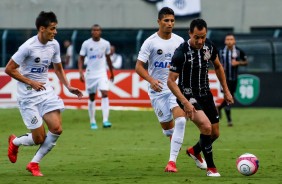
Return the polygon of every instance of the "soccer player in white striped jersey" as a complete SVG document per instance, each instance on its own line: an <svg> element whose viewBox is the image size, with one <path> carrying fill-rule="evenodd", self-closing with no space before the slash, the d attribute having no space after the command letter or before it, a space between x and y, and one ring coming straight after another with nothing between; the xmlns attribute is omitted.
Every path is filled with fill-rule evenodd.
<svg viewBox="0 0 282 184"><path fill-rule="evenodd" d="M55 72L59 79L70 92L81 98L83 93L78 89L71 86L67 80L63 69L60 57L60 50L59 43L53 38L57 33L57 20L56 15L52 12L46 12L42 11L38 16L36 20L36 25L38 32L38 34L29 39L19 47L18 51L14 54L8 63L5 70L6 73L18 81L17 99L21 115L26 126L31 132L17 137L14 135L9 135L9 141L8 154L9 160L14 164L17 160L18 149L20 145L31 146L40 144L40 146L30 163L27 165L26 169L31 172L33 176L43 176L39 168L39 163L46 154L50 152L55 145L62 131L61 112L64 108L63 101L55 94L54 90L49 81L48 74L48 66L53 63ZM47 125L48 129L47 135L43 123L43 119Z"/></svg>
<svg viewBox="0 0 282 184"><path fill-rule="evenodd" d="M186 122L185 113L178 105L176 101L176 97L172 94L167 85L167 81L171 59L175 50L180 44L184 42L183 38L171 32L172 31L175 21L174 13L172 9L164 6L159 12L158 17L159 30L148 38L144 42L139 53L136 64L136 72L144 79L148 82L148 94L150 98L152 106L163 130L163 134L171 138L170 158L164 172L177 172L176 164L176 160L180 150L183 141ZM148 62L148 73L143 65Z"/></svg>
<svg viewBox="0 0 282 184"><path fill-rule="evenodd" d="M107 64L110 72L110 78L112 82L114 80L114 76L113 71L112 62L110 58L110 42L100 37L102 32L100 25L96 24L92 26L91 33L92 37L87 40L83 42L80 52L79 60L78 64L80 76L80 80L83 82L86 82L86 89L89 95L88 109L90 120L91 129L96 129L98 128L95 117L95 98L97 90L101 90L100 91L102 95L102 100L101 104L103 117L103 128L109 128L113 125L108 121L109 115L109 97L108 99L109 83L107 73ZM85 78L83 72L83 63L85 58L87 58L87 65Z"/></svg>

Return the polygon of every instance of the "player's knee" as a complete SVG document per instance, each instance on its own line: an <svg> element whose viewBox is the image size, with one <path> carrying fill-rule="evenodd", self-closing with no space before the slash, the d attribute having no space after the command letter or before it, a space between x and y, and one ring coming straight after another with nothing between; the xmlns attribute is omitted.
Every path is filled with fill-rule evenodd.
<svg viewBox="0 0 282 184"><path fill-rule="evenodd" d="M212 128L210 123L205 123L201 125L200 128L200 132L203 134L207 135L211 135L212 131Z"/></svg>
<svg viewBox="0 0 282 184"><path fill-rule="evenodd" d="M103 98L107 98L108 96L108 92L101 92L102 99Z"/></svg>
<svg viewBox="0 0 282 184"><path fill-rule="evenodd" d="M61 135L63 131L62 128L57 128L59 129L54 129L52 132L52 133L57 135Z"/></svg>
<svg viewBox="0 0 282 184"><path fill-rule="evenodd" d="M52 129L49 129L50 132L54 134L58 135L62 134L63 130L62 131L62 126L55 126L57 127L53 127Z"/></svg>
<svg viewBox="0 0 282 184"><path fill-rule="evenodd" d="M175 128L182 130L185 129L186 122L186 118L184 117L179 117L175 119Z"/></svg>
<svg viewBox="0 0 282 184"><path fill-rule="evenodd" d="M45 140L46 136L44 135L39 135L34 137L33 135L33 140L35 144L36 145L43 144L43 143Z"/></svg>
<svg viewBox="0 0 282 184"><path fill-rule="evenodd" d="M170 128L172 129L164 130L163 128L163 134L168 137L172 136L173 132L174 132L174 128Z"/></svg>
<svg viewBox="0 0 282 184"><path fill-rule="evenodd" d="M211 137L212 140L214 140L218 139L220 134L219 134L218 130L217 132L212 132Z"/></svg>

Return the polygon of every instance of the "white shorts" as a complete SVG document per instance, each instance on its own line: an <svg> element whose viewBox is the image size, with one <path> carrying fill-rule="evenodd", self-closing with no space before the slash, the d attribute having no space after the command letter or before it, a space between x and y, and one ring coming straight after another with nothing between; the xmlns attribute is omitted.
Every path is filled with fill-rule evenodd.
<svg viewBox="0 0 282 184"><path fill-rule="evenodd" d="M173 119L172 112L173 111L171 111L174 107L179 106L176 100L176 97L171 93L167 93L169 94L165 94L159 97L155 97L154 99L151 99L152 106L154 110L156 115L157 115L159 122L168 122L172 120Z"/></svg>
<svg viewBox="0 0 282 184"><path fill-rule="evenodd" d="M109 81L107 76L103 77L97 78L94 78L86 79L86 89L88 93L88 94L92 94L97 92L97 90L109 91Z"/></svg>
<svg viewBox="0 0 282 184"><path fill-rule="evenodd" d="M41 126L43 122L43 121L42 117L47 113L56 110L64 110L64 105L63 100L54 93L54 91L50 91L50 92L43 94L39 96L28 98L22 98L18 99L18 103L21 115L25 124L28 129L35 129Z"/></svg>

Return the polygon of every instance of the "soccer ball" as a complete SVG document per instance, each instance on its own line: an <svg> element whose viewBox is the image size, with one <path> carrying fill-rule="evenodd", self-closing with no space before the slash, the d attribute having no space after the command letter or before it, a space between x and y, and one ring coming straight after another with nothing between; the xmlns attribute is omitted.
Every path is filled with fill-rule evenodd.
<svg viewBox="0 0 282 184"><path fill-rule="evenodd" d="M252 175L256 173L259 167L259 161L255 155L248 153L244 153L246 154L243 154L239 157L237 158L236 163L237 169L239 172L240 173L246 176L248 176Z"/></svg>

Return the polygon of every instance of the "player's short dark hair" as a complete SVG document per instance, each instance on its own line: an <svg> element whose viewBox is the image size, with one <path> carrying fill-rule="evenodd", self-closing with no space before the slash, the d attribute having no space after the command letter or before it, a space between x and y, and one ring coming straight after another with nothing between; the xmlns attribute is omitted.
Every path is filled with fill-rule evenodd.
<svg viewBox="0 0 282 184"><path fill-rule="evenodd" d="M224 37L231 36L235 37L234 33L229 32L225 35L226 36Z"/></svg>
<svg viewBox="0 0 282 184"><path fill-rule="evenodd" d="M47 27L51 24L49 23L58 23L56 15L52 12L53 11L47 12L41 11L37 18L36 19L35 24L38 31L41 26L46 27Z"/></svg>
<svg viewBox="0 0 282 184"><path fill-rule="evenodd" d="M98 24L93 24L91 28L96 27L100 28L101 30L101 26Z"/></svg>
<svg viewBox="0 0 282 184"><path fill-rule="evenodd" d="M193 32L195 28L195 27L199 29L199 30L203 30L201 29L206 28L207 31L207 22L206 24L205 20L198 18L199 19L195 19L191 22L190 27L189 29L190 33L194 33Z"/></svg>
<svg viewBox="0 0 282 184"><path fill-rule="evenodd" d="M174 12L171 8L167 7L163 7L159 12L158 15L158 19L161 20L164 16L165 15L173 15L174 17Z"/></svg>

